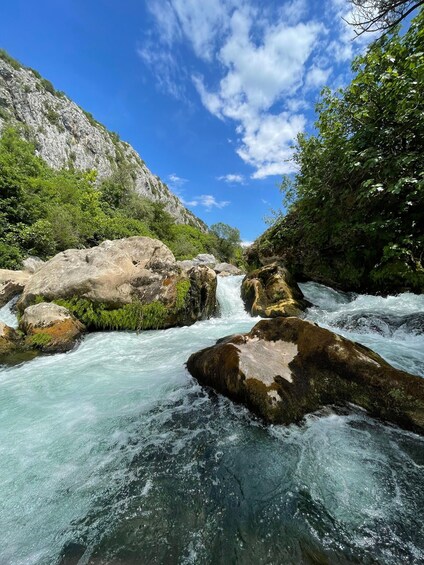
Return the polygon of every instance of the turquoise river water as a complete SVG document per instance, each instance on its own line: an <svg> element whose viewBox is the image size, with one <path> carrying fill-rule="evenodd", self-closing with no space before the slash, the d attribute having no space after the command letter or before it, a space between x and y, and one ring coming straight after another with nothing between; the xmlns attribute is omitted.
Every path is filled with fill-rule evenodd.
<svg viewBox="0 0 424 565"><path fill-rule="evenodd" d="M245 409L199 386L184 368L190 353L212 344L220 337L249 329L258 321L246 315L239 294L241 277L230 277L219 280L220 317L188 327L138 333L124 332L95 333L86 336L78 348L67 354L41 357L27 363L0 371L0 565L145 564L383 564L424 563L424 438L374 420L353 406L345 409L329 408L308 417L300 426L266 426ZM424 296L408 294L388 298L343 294L314 283L305 283L301 288L312 304L305 317L373 348L396 366L424 377ZM0 319L10 324L16 323L10 304L0 310Z"/></svg>

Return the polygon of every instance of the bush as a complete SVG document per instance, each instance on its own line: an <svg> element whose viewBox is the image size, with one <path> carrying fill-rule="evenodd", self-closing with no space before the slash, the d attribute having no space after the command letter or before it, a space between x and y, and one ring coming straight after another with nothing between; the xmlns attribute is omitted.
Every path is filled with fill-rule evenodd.
<svg viewBox="0 0 424 565"><path fill-rule="evenodd" d="M0 241L0 268L5 269L16 270L22 268L22 256L19 248Z"/></svg>

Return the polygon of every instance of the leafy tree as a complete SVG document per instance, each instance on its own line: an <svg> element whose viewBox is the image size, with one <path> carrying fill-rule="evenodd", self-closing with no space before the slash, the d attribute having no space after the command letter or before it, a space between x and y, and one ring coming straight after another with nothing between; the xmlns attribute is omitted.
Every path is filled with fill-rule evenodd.
<svg viewBox="0 0 424 565"><path fill-rule="evenodd" d="M365 55L353 63L354 78L348 87L334 93L326 89L318 106L317 136L299 135L295 158L300 170L289 192L294 199L287 216L273 227L262 240L262 246L279 249L298 276L309 277L352 289L379 291L414 289L420 291L424 290L424 273L422 261L424 214L422 204L424 196L424 16L421 12L403 37L397 29L373 44Z"/></svg>
<svg viewBox="0 0 424 565"><path fill-rule="evenodd" d="M216 238L216 246L218 253L218 255L222 260L231 262L235 260L237 251L240 246L241 239L239 230L224 223L220 222L212 225L210 229L212 233Z"/></svg>

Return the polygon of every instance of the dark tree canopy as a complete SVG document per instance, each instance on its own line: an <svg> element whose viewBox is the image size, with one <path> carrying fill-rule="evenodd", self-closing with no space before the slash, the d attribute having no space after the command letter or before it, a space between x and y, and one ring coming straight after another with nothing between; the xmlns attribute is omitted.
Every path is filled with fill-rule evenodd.
<svg viewBox="0 0 424 565"><path fill-rule="evenodd" d="M359 36L365 32L386 32L396 26L410 14L420 7L424 5L424 0L349 0L354 9L353 17L348 23L356 28L355 33Z"/></svg>

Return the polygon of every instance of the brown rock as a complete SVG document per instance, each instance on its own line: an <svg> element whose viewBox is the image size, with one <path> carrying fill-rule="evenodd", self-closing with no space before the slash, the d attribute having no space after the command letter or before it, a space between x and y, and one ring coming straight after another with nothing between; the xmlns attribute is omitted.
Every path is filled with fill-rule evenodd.
<svg viewBox="0 0 424 565"><path fill-rule="evenodd" d="M365 409L372 415L420 433L424 433L424 379L396 369L371 350L309 322L294 317L260 321L248 334L236 335L225 339L214 346L193 354L189 359L187 365L189 371L201 383L207 385L237 401L243 403L268 422L276 424L287 424L300 421L305 415L325 405L353 403Z"/></svg>
<svg viewBox="0 0 424 565"><path fill-rule="evenodd" d="M266 266L252 272L245 277L242 283L241 294L247 310L254 316L259 316L269 318L284 316L297 316L309 306L311 305L304 297L300 289L294 279L286 269L276 264Z"/></svg>
<svg viewBox="0 0 424 565"><path fill-rule="evenodd" d="M0 269L0 307L5 305L8 302L16 295L22 292L25 286L31 277L31 273L24 271L17 271L2 269Z"/></svg>
<svg viewBox="0 0 424 565"><path fill-rule="evenodd" d="M85 328L66 308L50 303L40 303L29 307L25 311L20 321L20 329L26 334L25 343L27 347L36 349L46 353L64 352L72 349L80 338Z"/></svg>
<svg viewBox="0 0 424 565"><path fill-rule="evenodd" d="M17 331L1 322L0 323L0 365L14 365L31 359L38 354L25 346L23 338Z"/></svg>

